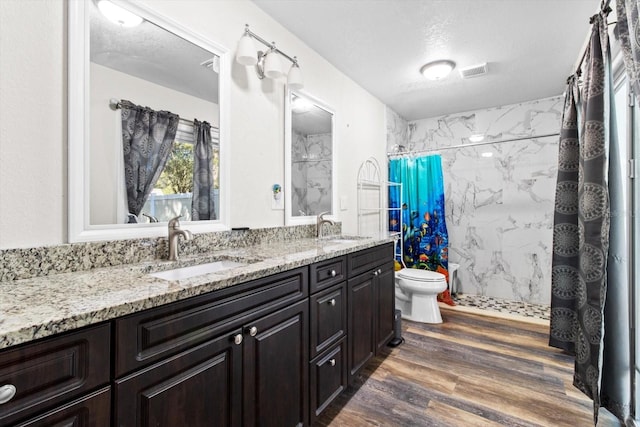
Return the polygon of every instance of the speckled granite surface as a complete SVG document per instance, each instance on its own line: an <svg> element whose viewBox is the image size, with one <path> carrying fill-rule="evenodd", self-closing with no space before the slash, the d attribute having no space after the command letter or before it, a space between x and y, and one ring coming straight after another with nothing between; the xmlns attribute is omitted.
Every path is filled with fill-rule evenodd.
<svg viewBox="0 0 640 427"><path fill-rule="evenodd" d="M280 239L273 237L260 236L260 242L245 246L225 244L226 249L210 250L195 239L187 244L183 249L181 261L177 263L166 261L147 261L66 273L52 274L56 269L48 264L49 274L25 279L0 281L0 348L4 348L121 316L280 272L381 244L392 240L386 237L361 239L350 241L319 240L311 238ZM246 264L236 268L175 281L171 281L151 277L149 273L222 259L234 260Z"/></svg>
<svg viewBox="0 0 640 427"><path fill-rule="evenodd" d="M132 264L168 258L167 238L140 239L70 244L46 247L0 250L0 282L37 277L46 275L79 271L126 264ZM180 241L179 253L183 256L193 256L228 247L246 247L259 245L264 242L285 241L311 237L315 235L316 225L308 225L254 229L243 231L231 231L197 234L188 242ZM326 225L324 230L328 234L340 234L341 224L337 223L333 225Z"/></svg>

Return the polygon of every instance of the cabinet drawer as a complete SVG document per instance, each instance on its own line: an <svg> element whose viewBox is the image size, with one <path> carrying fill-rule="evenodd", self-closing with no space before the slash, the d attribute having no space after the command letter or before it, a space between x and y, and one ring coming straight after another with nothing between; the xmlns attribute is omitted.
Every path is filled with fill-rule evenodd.
<svg viewBox="0 0 640 427"><path fill-rule="evenodd" d="M331 288L310 297L311 331L311 335L310 339L311 345L310 357L313 358L330 346L337 340L341 338L346 333L347 317L346 290L346 281L341 284Z"/></svg>
<svg viewBox="0 0 640 427"><path fill-rule="evenodd" d="M394 259L393 243L390 243L370 248L357 252L348 255L347 259L348 265L348 272L349 278L354 277L360 274L387 262Z"/></svg>
<svg viewBox="0 0 640 427"><path fill-rule="evenodd" d="M110 401L111 391L110 387L106 387L91 394L83 397L53 410L36 418L20 424L15 427L49 427L53 426L58 427L66 426L81 427L107 427L111 425L110 418L111 405Z"/></svg>
<svg viewBox="0 0 640 427"><path fill-rule="evenodd" d="M330 260L312 264L310 270L310 292L313 293L321 290L338 283L346 279L346 257L338 257Z"/></svg>
<svg viewBox="0 0 640 427"><path fill-rule="evenodd" d="M116 320L115 324L116 346L115 375L118 377L211 339L251 319L245 316L248 311L254 319L274 310L290 305L308 295L308 269L303 267L209 293L142 312Z"/></svg>
<svg viewBox="0 0 640 427"><path fill-rule="evenodd" d="M310 377L311 417L312 423L322 412L347 386L346 338L344 338L324 354L311 363L310 372Z"/></svg>
<svg viewBox="0 0 640 427"><path fill-rule="evenodd" d="M17 393L10 401L0 405L0 425L9 425L17 421L51 409L109 382L110 368L110 324L106 324L89 328L81 331L50 338L34 343L7 350L0 353L0 385L14 385Z"/></svg>

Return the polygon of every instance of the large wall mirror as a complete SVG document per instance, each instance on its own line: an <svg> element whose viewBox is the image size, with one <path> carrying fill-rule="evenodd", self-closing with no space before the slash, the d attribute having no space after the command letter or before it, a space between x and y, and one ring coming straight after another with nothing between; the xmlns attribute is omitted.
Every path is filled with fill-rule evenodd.
<svg viewBox="0 0 640 427"><path fill-rule="evenodd" d="M146 7L130 1L94 1L69 1L69 242L166 235L166 221L178 215L194 233L227 229L228 207L227 106L229 74L228 50ZM131 14L135 22L128 23L125 16L111 15L109 11L114 5Z"/></svg>
<svg viewBox="0 0 640 427"><path fill-rule="evenodd" d="M286 97L285 152L285 187L286 213L285 217L287 225L314 223L317 215L324 212L335 213L335 156L334 152L335 134L334 129L335 115L332 109L323 102L303 92L288 91Z"/></svg>

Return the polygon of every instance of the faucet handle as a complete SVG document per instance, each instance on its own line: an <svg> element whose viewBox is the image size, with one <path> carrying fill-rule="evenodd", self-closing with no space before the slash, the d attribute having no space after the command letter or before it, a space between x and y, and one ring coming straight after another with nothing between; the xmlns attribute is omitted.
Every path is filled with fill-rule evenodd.
<svg viewBox="0 0 640 427"><path fill-rule="evenodd" d="M182 214L171 219L168 223L168 227L171 228L179 228L180 226L179 219L182 218Z"/></svg>

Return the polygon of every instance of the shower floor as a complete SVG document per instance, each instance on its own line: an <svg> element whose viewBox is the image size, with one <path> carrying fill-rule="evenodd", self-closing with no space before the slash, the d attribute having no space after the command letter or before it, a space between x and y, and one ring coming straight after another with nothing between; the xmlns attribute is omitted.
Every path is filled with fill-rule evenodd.
<svg viewBox="0 0 640 427"><path fill-rule="evenodd" d="M473 310L491 311L509 315L534 319L538 320L549 321L550 317L550 305L529 303L518 301L513 301L486 296L457 293L453 298L457 305L462 308L469 308Z"/></svg>

